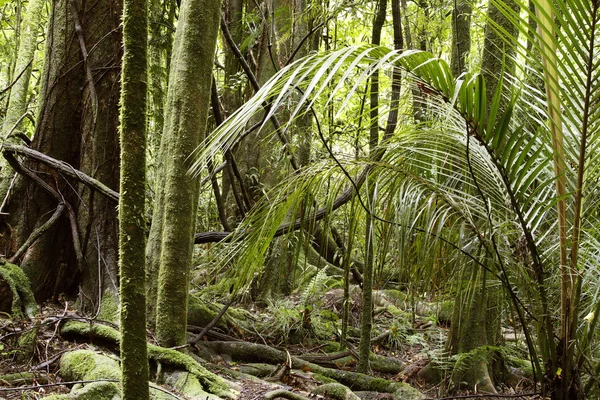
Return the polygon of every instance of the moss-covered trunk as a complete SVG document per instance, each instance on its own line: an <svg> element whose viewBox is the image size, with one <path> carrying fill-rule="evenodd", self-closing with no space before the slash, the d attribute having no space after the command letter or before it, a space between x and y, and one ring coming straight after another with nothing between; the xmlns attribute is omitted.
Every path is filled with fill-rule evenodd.
<svg viewBox="0 0 600 400"><path fill-rule="evenodd" d="M165 124L160 151L160 174L150 235L147 251L148 262L148 293L156 293L156 313L156 333L160 344L168 347L185 344L188 290L199 192L199 182L188 175L188 158L201 142L204 134L210 101L211 77L219 22L220 2L216 0L183 0L181 7L171 63L167 99ZM155 305L150 304L151 311Z"/></svg>
<svg viewBox="0 0 600 400"><path fill-rule="evenodd" d="M146 242L145 221L146 151L147 35L148 20L146 0L125 0L123 16L123 33L124 51L122 67L121 120L121 168L119 214L119 246L121 325L121 334L120 347L122 374L122 391L124 400L144 400L149 398L149 368L147 358L146 330L145 277L145 246Z"/></svg>
<svg viewBox="0 0 600 400"><path fill-rule="evenodd" d="M31 0L28 4L27 9L22 24L14 76L21 76L11 88L7 111L2 127L2 141L16 141L14 134L19 131L21 125L20 122L27 111L27 95L31 73L33 60L37 46L37 42L43 7L46 0ZM4 168L6 164L5 160L0 160L0 165ZM3 199L6 192L4 191L0 196ZM3 178L6 173L2 170Z"/></svg>

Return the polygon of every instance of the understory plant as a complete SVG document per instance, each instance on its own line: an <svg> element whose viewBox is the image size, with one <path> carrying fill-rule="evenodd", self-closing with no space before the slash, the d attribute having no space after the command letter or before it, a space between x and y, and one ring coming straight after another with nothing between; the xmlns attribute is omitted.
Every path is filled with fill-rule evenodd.
<svg viewBox="0 0 600 400"><path fill-rule="evenodd" d="M284 107L292 121L309 113L315 117L314 132L321 140L320 152L327 155L276 185L234 233L231 243L222 245L224 265L237 265L228 272L236 277L238 289L246 286L262 264L270 242L282 232L309 231L311 226L324 219L327 227L352 199L359 206L353 216L361 224L369 214L375 226L375 265L393 265L412 281L425 276L454 277L471 282L484 282L480 289L489 295L487 282L501 289L524 334L536 385L551 399L582 398L596 392L596 377L600 371L597 326L600 311L598 239L599 124L600 73L598 51L598 1L559 1L531 0L532 6L522 2L517 12L499 0L494 4L533 45L518 44L514 62L521 66L514 74L502 73L491 99L487 94L485 77L476 72L453 76L446 61L424 51L393 51L383 46L359 45L308 56L279 71L259 92L210 136L197 153L191 173L199 173L206 160L236 145L254 115L263 115L263 129L268 129L268 119ZM403 70L404 97L413 96L413 102L401 102L396 110L390 109L391 102L379 105L383 112L397 111L403 116L395 130L370 157L350 157L348 148L328 140L326 128L319 123L319 115L335 107L335 120L351 124L366 116L357 112L362 89L374 74L396 68ZM411 112L415 104L426 110L427 118L414 119ZM381 83L383 92L391 85L384 77ZM369 205L368 192L378 201ZM284 134L290 124L280 127Z"/></svg>

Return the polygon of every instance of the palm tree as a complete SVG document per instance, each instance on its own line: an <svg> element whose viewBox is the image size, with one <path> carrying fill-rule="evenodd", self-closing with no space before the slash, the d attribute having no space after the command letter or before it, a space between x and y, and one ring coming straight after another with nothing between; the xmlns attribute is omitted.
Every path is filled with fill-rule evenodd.
<svg viewBox="0 0 600 400"><path fill-rule="evenodd" d="M236 260L235 277L239 288L248 283L262 261L273 236L328 218L353 197L377 223L392 227L398 235L393 239L379 235L375 250L393 245L400 252L407 241L419 240L422 253L432 255L441 247L466 267L480 269L503 286L522 325L535 375L545 395L555 399L580 398L590 394L600 367L596 329L600 305L595 284L600 267L597 251L599 222L595 197L598 191L598 98L600 82L596 39L600 2L531 0L535 7L519 4L526 16L495 0L494 4L518 30L535 38L533 46L519 48L515 56L527 73L541 76L545 91L518 82L523 70L497 77L499 82L493 97L486 96L486 82L479 73L453 77L447 62L425 52L408 51L401 53L379 46L358 46L310 56L280 71L249 101L212 134L197 155L192 172L197 173L206 160L235 144L253 115L265 112L264 121L281 107L289 107L292 120L308 112L318 114L319 108L341 98L337 116L345 116L367 79L379 70L401 67L412 80L419 101L428 104L429 120L416 124L404 121L371 158L353 161L327 143L316 120L317 131L329 158L310 166L274 188L237 229L230 244L224 245L226 263ZM365 181L378 184L373 208L366 200ZM510 81L512 96L503 99L502 88ZM538 24L537 32L528 28L528 18ZM300 101L291 101L293 92L301 91ZM500 35L506 31L497 25Z"/></svg>

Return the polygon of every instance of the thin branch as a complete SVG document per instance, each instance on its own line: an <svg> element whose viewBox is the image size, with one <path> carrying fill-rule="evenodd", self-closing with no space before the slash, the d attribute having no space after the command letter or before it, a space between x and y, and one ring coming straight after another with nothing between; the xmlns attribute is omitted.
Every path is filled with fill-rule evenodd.
<svg viewBox="0 0 600 400"><path fill-rule="evenodd" d="M260 85L256 77L253 73L238 47L233 39L229 30L223 14L221 14L221 29L225 39L247 76L253 88L257 93L260 89ZM289 140L282 129L281 124L276 116L272 115L270 119L274 126L276 132L283 145L293 170L298 171L299 167L294 155L291 151ZM267 113L268 113L271 107L270 103L264 101L263 105Z"/></svg>
<svg viewBox="0 0 600 400"><path fill-rule="evenodd" d="M13 81L12 83L2 90L0 92L0 96L4 95L4 93L8 92L19 80L21 77L30 66L32 65L33 59L31 59L27 65L18 75Z"/></svg>
<svg viewBox="0 0 600 400"><path fill-rule="evenodd" d="M231 295L227 303L223 306L219 312L208 325L206 325L202 331L187 342L190 345L195 345L215 326L231 305L233 302L235 296Z"/></svg>

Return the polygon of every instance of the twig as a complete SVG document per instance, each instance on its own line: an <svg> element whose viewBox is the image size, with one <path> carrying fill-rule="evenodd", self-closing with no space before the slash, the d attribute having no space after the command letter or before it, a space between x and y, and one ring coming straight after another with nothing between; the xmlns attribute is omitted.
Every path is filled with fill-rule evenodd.
<svg viewBox="0 0 600 400"><path fill-rule="evenodd" d="M256 77L253 73L238 47L232 37L226 23L224 15L221 13L221 29L225 39L248 78L248 79L256 93L260 90L260 85ZM290 164L295 171L299 170L299 167L292 152L291 152L289 140L282 130L280 122L274 114L270 118L272 123L281 142L283 143L285 151L289 159ZM264 106L267 113L269 112L271 106L269 102L264 102Z"/></svg>
<svg viewBox="0 0 600 400"><path fill-rule="evenodd" d="M3 133L3 140L4 140L8 139L17 128L22 121L28 116L28 112L26 111L14 124L6 133Z"/></svg>
<svg viewBox="0 0 600 400"><path fill-rule="evenodd" d="M33 59L34 58L32 58L27 65L18 75L9 86L0 91L0 96L9 91L18 81L28 68L32 65Z"/></svg>

